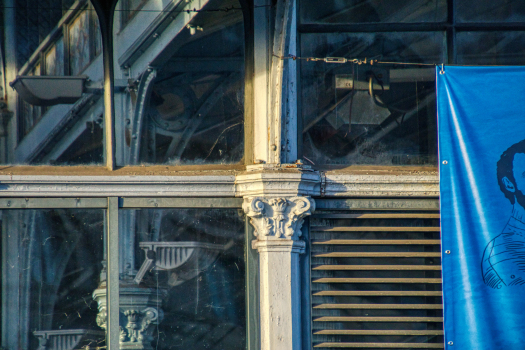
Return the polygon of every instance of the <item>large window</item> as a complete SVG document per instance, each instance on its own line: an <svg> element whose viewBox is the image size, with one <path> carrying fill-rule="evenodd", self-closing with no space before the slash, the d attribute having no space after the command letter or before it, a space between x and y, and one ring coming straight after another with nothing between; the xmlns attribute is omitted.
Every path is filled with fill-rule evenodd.
<svg viewBox="0 0 525 350"><path fill-rule="evenodd" d="M363 165L437 165L437 130L435 102L435 64L518 65L525 63L523 32L523 22L525 7L522 3L501 1L462 2L438 0L428 1L384 2L371 0L367 1L328 1L323 3L312 1L300 2L301 83L302 101L301 106L303 123L302 134L305 163L318 166Z"/></svg>
<svg viewBox="0 0 525 350"><path fill-rule="evenodd" d="M16 6L3 10L5 43L3 50L15 53L6 57L6 71L7 83L19 82L15 87L23 86L31 89L38 82L30 77L36 76L61 77L69 76L86 77L81 82L82 86L77 98L67 101L67 104L31 99L22 93L15 98L6 100L8 109L15 112L13 116L4 116L5 133L2 137L6 139L1 150L4 162L9 164L98 165L103 164L103 112L102 85L103 77L101 52L102 44L99 22L96 13L90 3L86 0L74 2L51 1L44 4L40 2L16 2ZM58 91L62 81L51 78L41 83L40 90ZM14 42L10 36L13 31L17 34ZM89 84L94 88L81 90ZM10 88L7 94L16 96ZM14 20L10 13L15 14Z"/></svg>
<svg viewBox="0 0 525 350"><path fill-rule="evenodd" d="M100 209L71 209L27 209L1 210L2 260L2 346L9 349L50 349L53 343L69 343L71 349L87 345L95 347L104 345L105 332L96 323L98 308L92 296L96 289L105 292L104 250L104 211ZM13 207L19 206L13 202Z"/></svg>
<svg viewBox="0 0 525 350"><path fill-rule="evenodd" d="M170 209L121 210L120 215L120 246L130 247L122 251L120 262L121 285L120 290L120 307L132 309L146 304L150 307L163 309L158 316L158 328L147 335L161 349L241 349L246 347L244 241L244 216L236 209ZM133 338L133 330L128 327L125 336L129 339ZM143 299L137 295L137 288L141 288L140 293Z"/></svg>
<svg viewBox="0 0 525 350"><path fill-rule="evenodd" d="M2 346L8 349L77 349L87 347L101 349L116 342L120 348L155 349L241 349L246 347L245 286L245 219L238 199L215 199L93 198L25 199L0 200L2 247ZM108 322L111 317L118 323Z"/></svg>
<svg viewBox="0 0 525 350"><path fill-rule="evenodd" d="M161 1L151 1L144 3L141 9L123 23L122 30L114 34L115 56L120 66L115 71L115 78L131 81L127 88L117 93L116 125L117 153L117 165L156 164L178 165L183 164L234 164L242 161L244 153L244 27L242 11L238 1L211 0L207 2L202 2L199 8L185 2L173 2L162 10ZM118 5L125 13L130 1L120 1ZM186 18L184 22L173 20L175 16ZM168 45L165 37L173 39ZM185 8L190 11L181 13Z"/></svg>
<svg viewBox="0 0 525 350"><path fill-rule="evenodd" d="M18 187L17 198L0 198L2 320L0 342L1 349L58 350L89 349L241 349L247 348L246 257L252 254L246 247L246 223L241 199L231 198L166 198L165 191L179 178L153 179L164 187L149 197L136 195L141 179L119 175L111 158L116 158L119 166L161 164L224 164L238 168L244 157L244 19L238 1L123 1L116 6L114 28L107 28L106 16L100 20L90 0L63 0L45 1L6 1L2 11L2 74L15 90L3 86L5 94L0 110L0 164L16 165L7 169L39 186L46 182L60 191L50 194L27 195L27 187ZM210 195L210 183L186 192L191 196ZM97 194L83 190L91 186L107 188ZM114 88L112 96L103 93L113 78ZM109 39L113 39L114 52L107 51Z"/></svg>
<svg viewBox="0 0 525 350"><path fill-rule="evenodd" d="M102 165L107 164L123 166L145 164L188 165L215 164L242 164L244 157L244 87L245 35L243 11L237 0L214 0L197 2L152 0L146 1L121 0L116 6L113 29L109 31L114 50L102 55L102 33L96 11L89 0L68 1L56 0L43 3L32 1L18 1L4 9L3 46L6 84L11 84L16 91L7 88L6 110L1 114L3 130L0 136L6 142L0 142L0 160L3 164L34 165ZM112 99L104 100L104 62L114 62Z"/></svg>

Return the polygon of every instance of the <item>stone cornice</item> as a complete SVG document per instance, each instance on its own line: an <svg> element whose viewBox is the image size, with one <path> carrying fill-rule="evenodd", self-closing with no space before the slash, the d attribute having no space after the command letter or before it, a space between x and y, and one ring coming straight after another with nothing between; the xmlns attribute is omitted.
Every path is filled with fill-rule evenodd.
<svg viewBox="0 0 525 350"><path fill-rule="evenodd" d="M76 176L26 175L0 175L0 197L62 197L66 196L87 197L125 196L130 197L232 197L272 196L354 197L405 197L409 196L426 197L439 197L439 178L437 173L403 174L376 174L324 173L298 167L294 164L275 167L265 166L254 166L243 172L213 175L209 173L173 176L153 176L149 175L125 176Z"/></svg>
<svg viewBox="0 0 525 350"><path fill-rule="evenodd" d="M90 197L124 196L131 197L233 197L235 193L235 174L230 175L206 175L184 176L34 176L6 175L0 176L0 197L18 197L22 196L33 197L62 197L67 196Z"/></svg>
<svg viewBox="0 0 525 350"><path fill-rule="evenodd" d="M321 177L319 173L308 168L293 164L282 164L276 165L266 164L247 166L247 171L237 175L235 183L236 196L242 197L253 196L314 196L320 194Z"/></svg>
<svg viewBox="0 0 525 350"><path fill-rule="evenodd" d="M351 174L328 174L324 175L322 189L323 191L322 196L333 197L364 197L385 196L389 197L404 196L433 197L439 196L439 177L437 173L431 174L372 174L361 174L357 175Z"/></svg>

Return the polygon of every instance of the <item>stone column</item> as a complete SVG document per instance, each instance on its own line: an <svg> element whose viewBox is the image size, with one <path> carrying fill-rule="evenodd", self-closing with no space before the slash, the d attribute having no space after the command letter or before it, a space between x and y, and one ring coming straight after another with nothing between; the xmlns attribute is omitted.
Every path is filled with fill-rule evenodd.
<svg viewBox="0 0 525 350"><path fill-rule="evenodd" d="M299 259L299 254L304 252L305 242L300 239L302 225L305 217L311 214L315 209L315 202L309 197L249 197L244 200L243 208L255 229L254 233L256 237L252 242L252 248L259 251L259 276L261 350L282 350L302 349L301 340L301 297Z"/></svg>

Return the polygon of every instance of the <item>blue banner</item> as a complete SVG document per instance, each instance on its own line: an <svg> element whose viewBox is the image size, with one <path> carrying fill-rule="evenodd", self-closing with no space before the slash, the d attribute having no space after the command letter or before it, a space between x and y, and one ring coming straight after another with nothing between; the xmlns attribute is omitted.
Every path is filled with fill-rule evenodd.
<svg viewBox="0 0 525 350"><path fill-rule="evenodd" d="M446 349L507 349L525 349L525 99L525 67L443 67L437 67L437 90L439 137L440 200L441 212L444 312L445 345Z"/></svg>

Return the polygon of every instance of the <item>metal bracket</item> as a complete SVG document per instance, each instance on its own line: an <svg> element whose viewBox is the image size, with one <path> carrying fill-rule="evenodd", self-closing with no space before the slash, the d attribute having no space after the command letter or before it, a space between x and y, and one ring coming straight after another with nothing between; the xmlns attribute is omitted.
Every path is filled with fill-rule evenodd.
<svg viewBox="0 0 525 350"><path fill-rule="evenodd" d="M142 74L139 84L137 94L137 101L135 106L132 124L131 141L130 150L129 165L138 165L140 153L140 142L144 121L144 117L146 109L149 104L150 94L153 84L152 84L157 76L157 69L150 67Z"/></svg>
<svg viewBox="0 0 525 350"><path fill-rule="evenodd" d="M320 177L321 181L320 186L320 196L323 197L325 196L326 192L326 176L324 172L322 171L320 171Z"/></svg>

